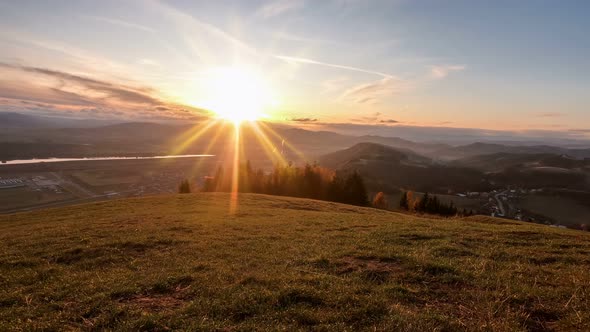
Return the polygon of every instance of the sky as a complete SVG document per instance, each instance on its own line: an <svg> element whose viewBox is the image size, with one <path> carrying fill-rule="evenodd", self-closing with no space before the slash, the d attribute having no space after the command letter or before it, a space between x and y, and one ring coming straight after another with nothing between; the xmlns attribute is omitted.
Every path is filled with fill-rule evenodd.
<svg viewBox="0 0 590 332"><path fill-rule="evenodd" d="M367 132L367 128L432 127L545 132L570 138L590 138L590 19L590 2L530 0L512 1L440 0L305 0L191 1L187 0L71 1L0 1L0 110L76 117L142 119L180 118L198 121L215 115L215 107L258 107L265 120L293 124L310 128L345 127ZM228 68L245 75L218 75Z"/></svg>

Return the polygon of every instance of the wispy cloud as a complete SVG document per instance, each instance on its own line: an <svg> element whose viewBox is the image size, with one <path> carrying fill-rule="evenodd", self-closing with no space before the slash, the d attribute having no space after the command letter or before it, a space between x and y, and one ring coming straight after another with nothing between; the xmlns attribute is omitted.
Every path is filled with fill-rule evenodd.
<svg viewBox="0 0 590 332"><path fill-rule="evenodd" d="M360 84L348 89L340 96L340 100L351 101L361 104L373 103L377 102L379 98L403 91L406 85L402 80L396 79L390 76L391 77L384 77L379 80L367 83Z"/></svg>
<svg viewBox="0 0 590 332"><path fill-rule="evenodd" d="M321 82L322 90L321 94L325 94L340 90L342 89L342 88L349 79L349 78L345 76L342 76L331 79L328 79Z"/></svg>
<svg viewBox="0 0 590 332"><path fill-rule="evenodd" d="M289 120L295 122L304 123L316 122L319 120L316 118L312 118L307 117L303 118L293 118Z"/></svg>
<svg viewBox="0 0 590 332"><path fill-rule="evenodd" d="M296 10L302 8L305 4L305 0L275 0L260 7L256 12L257 15L265 18L269 18L281 15L287 12Z"/></svg>
<svg viewBox="0 0 590 332"><path fill-rule="evenodd" d="M350 66L336 64L325 62L318 61L311 59L296 57L281 55L274 55L275 58L288 62L292 63L296 63L317 65L347 70L376 75L386 78L390 78L394 76L386 73Z"/></svg>
<svg viewBox="0 0 590 332"><path fill-rule="evenodd" d="M450 73L460 71L466 70L466 66L462 65L438 65L436 66L432 66L431 69L431 77L435 79L441 79L447 77Z"/></svg>
<svg viewBox="0 0 590 332"><path fill-rule="evenodd" d="M185 111L186 107L166 102L161 99L153 89L143 86L130 86L56 70L5 63L0 63L0 68L5 73L19 73L10 77L19 77L14 81L7 80L0 82L0 97L18 102L25 108L37 110L69 112L79 111L90 109L100 109L102 113L114 115L121 111L125 111L127 115L148 114L158 112L158 116L179 117L185 117L193 115ZM194 109L195 113L206 114L206 111ZM5 101L2 105L16 105ZM27 82L37 82L32 84Z"/></svg>
<svg viewBox="0 0 590 332"><path fill-rule="evenodd" d="M344 44L343 42L334 40L315 38L304 36L297 35L293 34L283 31L274 31L271 33L269 33L273 38L281 40L285 40L299 42L309 43L328 44Z"/></svg>
<svg viewBox="0 0 590 332"><path fill-rule="evenodd" d="M87 19L95 20L96 21L118 26L142 31L151 33L155 32L155 29L142 25L131 22L125 21L118 19L98 16L86 15L81 16Z"/></svg>
<svg viewBox="0 0 590 332"><path fill-rule="evenodd" d="M538 117L543 118L550 118L563 117L567 115L565 113L555 112L546 112L544 113L540 113L534 114Z"/></svg>
<svg viewBox="0 0 590 332"><path fill-rule="evenodd" d="M159 100L151 96L148 92L154 92L146 88L136 89L119 85L76 75L64 72L41 68L24 66L13 65L4 63L0 63L0 67L19 70L25 72L39 74L56 79L60 83L54 88L66 93L74 93L64 90L69 84L80 87L87 92L92 92L104 94L108 98L113 98L123 102L128 102L140 104L162 104Z"/></svg>
<svg viewBox="0 0 590 332"><path fill-rule="evenodd" d="M258 51L253 47L214 25L194 17L167 4L161 1L155 0L145 0L145 2L153 10L176 25L178 33L192 52L192 56L206 63L216 63L220 61L220 54L227 54L233 57L234 53L245 57L258 55Z"/></svg>

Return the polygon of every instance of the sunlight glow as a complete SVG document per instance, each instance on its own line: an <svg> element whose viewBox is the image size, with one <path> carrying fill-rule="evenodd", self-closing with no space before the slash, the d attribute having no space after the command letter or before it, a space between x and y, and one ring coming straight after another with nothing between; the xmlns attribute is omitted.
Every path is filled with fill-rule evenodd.
<svg viewBox="0 0 590 332"><path fill-rule="evenodd" d="M208 84L209 96L205 104L206 107L216 113L217 117L223 119L239 124L244 121L255 121L265 117L265 110L277 103L269 86L264 80L262 75L256 71L247 68L233 67L223 67L210 70Z"/></svg>

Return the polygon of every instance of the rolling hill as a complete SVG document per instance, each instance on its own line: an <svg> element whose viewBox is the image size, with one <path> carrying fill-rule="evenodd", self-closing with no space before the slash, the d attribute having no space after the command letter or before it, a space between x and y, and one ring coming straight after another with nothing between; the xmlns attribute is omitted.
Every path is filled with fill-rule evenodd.
<svg viewBox="0 0 590 332"><path fill-rule="evenodd" d="M497 154L482 155L460 159L450 163L450 165L476 169L487 172L486 176L490 181L501 184L533 189L549 187L556 188L566 188L584 190L590 189L589 175L590 164L589 160L579 160L566 155L513 153L495 153Z"/></svg>
<svg viewBox="0 0 590 332"><path fill-rule="evenodd" d="M0 159L14 159L60 157L106 156L130 154L148 155L177 153L176 148L195 135L203 127L200 123L138 122L117 123L113 120L76 120L0 112ZM261 126L267 129L266 142L261 143L256 130L247 125L243 127L242 142L249 142L246 146L253 154L252 159L267 159L261 145L272 145L275 150L283 152L285 157L294 162L308 161L312 162L321 156L339 149L344 149L360 143L372 143L384 145L406 152L410 151L432 159L445 161L499 153L522 154L541 154L564 155L579 159L590 158L590 149L570 149L545 145L523 146L483 143L455 146L439 143L415 142L397 137L387 137L371 135L357 136L346 135L327 131L312 131L276 123L265 123ZM181 153L199 154L208 149L213 154L223 153L227 148L227 142L232 140L233 130L221 130L224 124L217 124L205 132L200 132L198 137L185 146ZM36 149L37 142L45 144L43 149ZM285 142L297 151L296 153L285 147Z"/></svg>
<svg viewBox="0 0 590 332"><path fill-rule="evenodd" d="M190 194L120 200L28 213L0 216L0 330L311 330L491 330L500 331L551 330L588 330L590 326L590 303L586 286L590 281L590 234L581 232L478 216L464 219L431 219L371 209L310 200L258 195L240 195L237 214L228 214L229 194Z"/></svg>
<svg viewBox="0 0 590 332"><path fill-rule="evenodd" d="M571 157L579 159L590 158L590 149L571 149L560 147L544 145L514 145L516 146L508 145L477 142L471 144L451 147L443 148L432 153L432 155L442 159L453 160L478 156L484 155L507 154L530 154L537 155L541 154L562 155L567 155Z"/></svg>
<svg viewBox="0 0 590 332"><path fill-rule="evenodd" d="M505 153L496 153L492 154L479 155L465 158L454 161L451 164L459 166L474 168L486 171L501 171L508 168L521 167L551 167L568 169L573 170L581 170L590 166L590 160L581 160L570 157L566 155L547 154Z"/></svg>
<svg viewBox="0 0 590 332"><path fill-rule="evenodd" d="M428 158L407 150L399 150L383 145L371 143L360 143L352 147L319 157L319 164L343 172L358 171L366 181L369 188L374 191L394 192L400 188L422 191L446 192L447 190L460 191L487 191L490 187L481 171L464 167L448 166L434 162Z"/></svg>

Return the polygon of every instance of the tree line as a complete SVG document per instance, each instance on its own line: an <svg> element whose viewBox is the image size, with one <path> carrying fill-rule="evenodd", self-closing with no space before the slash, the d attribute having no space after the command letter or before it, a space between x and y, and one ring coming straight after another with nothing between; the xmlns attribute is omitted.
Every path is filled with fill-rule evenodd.
<svg viewBox="0 0 590 332"><path fill-rule="evenodd" d="M237 184L237 191L243 193L255 193L316 199L360 206L371 206L381 209L390 209L384 192L378 192L370 203L368 197L368 193L362 176L356 171L344 174L316 165L307 164L302 167L294 167L291 163L283 165L275 165L271 172L265 172L261 169L254 169L249 161L240 165L237 170L231 169L226 170L220 165L213 176L206 177L200 191L207 192L231 192ZM448 217L458 215L469 216L474 212L464 210L460 211L452 201L448 204L441 202L437 196L427 193L421 197L417 197L412 191L404 191L399 202L399 209L410 212L438 215ZM179 193L190 193L192 189L189 180L183 180L179 186ZM235 177L238 181L233 183Z"/></svg>
<svg viewBox="0 0 590 332"><path fill-rule="evenodd" d="M446 217L459 215L466 216L474 215L472 211L468 211L464 209L460 211L454 204L452 201L448 204L441 202L437 196L426 193L420 198L415 196L412 191L404 191L400 199L399 206L401 210L418 213L422 213L445 216Z"/></svg>
<svg viewBox="0 0 590 332"><path fill-rule="evenodd" d="M369 206L368 194L363 178L356 172L345 174L340 174L320 166L307 164L303 167L296 167L291 164L281 165L276 165L271 172L266 173L261 169L254 169L248 162L239 166L237 170L230 169L228 173L220 165L214 176L206 178L201 191L208 192L231 192L236 184L232 182L236 176L238 192L249 193L257 193L282 196L288 196L323 200L361 206Z"/></svg>

